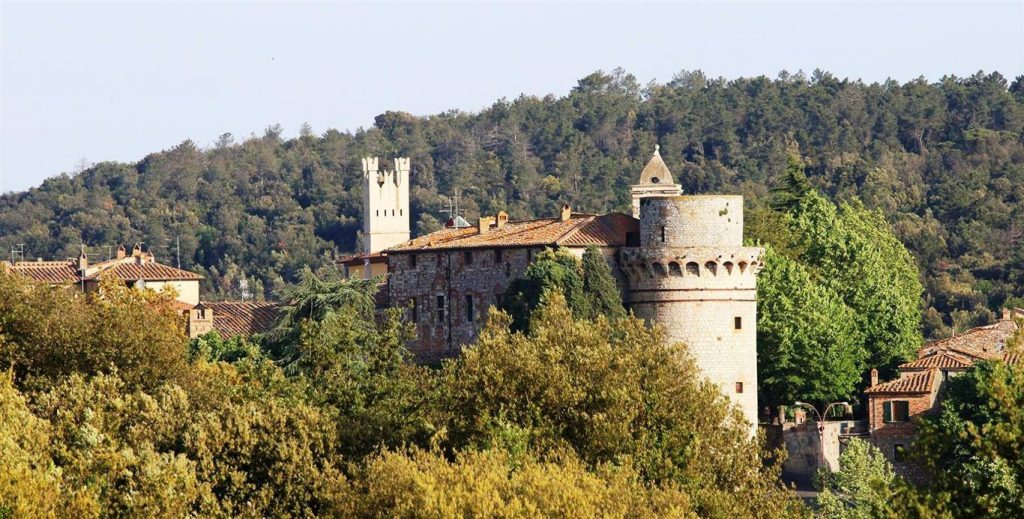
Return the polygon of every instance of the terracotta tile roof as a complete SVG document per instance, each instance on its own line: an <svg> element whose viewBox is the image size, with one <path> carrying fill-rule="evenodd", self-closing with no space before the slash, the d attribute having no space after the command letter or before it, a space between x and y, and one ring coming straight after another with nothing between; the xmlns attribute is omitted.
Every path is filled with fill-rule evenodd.
<svg viewBox="0 0 1024 519"><path fill-rule="evenodd" d="M264 333L270 330L274 325L278 316L279 304L268 302L238 301L232 302L203 302L199 303L213 311L213 326L222 337L231 337L240 335L247 336L257 333Z"/></svg>
<svg viewBox="0 0 1024 519"><path fill-rule="evenodd" d="M567 220L555 218L505 223L500 229L494 224L482 235L477 227L444 229L414 239L390 249L386 252L405 252L409 251L528 246L625 246L627 232L638 232L638 222L628 215L617 213L595 215L575 213Z"/></svg>
<svg viewBox="0 0 1024 519"><path fill-rule="evenodd" d="M98 279L102 276L112 276L117 279L128 281L140 280L198 280L203 278L198 274L159 263L150 259L142 260L138 258L127 257L100 263L90 266L86 279Z"/></svg>
<svg viewBox="0 0 1024 519"><path fill-rule="evenodd" d="M929 393L933 390L934 384L940 377L937 376L935 367L926 371L904 377L900 379L876 385L865 390L865 394L894 394L917 393Z"/></svg>
<svg viewBox="0 0 1024 519"><path fill-rule="evenodd" d="M947 369L967 369L978 359L968 356L962 355L954 351L942 350L938 350L932 354L907 363L901 364L899 370L916 371L932 368Z"/></svg>
<svg viewBox="0 0 1024 519"><path fill-rule="evenodd" d="M46 261L3 263L9 270L27 277L34 282L43 283L59 284L64 283L76 283L81 280L76 261L67 260L63 261Z"/></svg>
<svg viewBox="0 0 1024 519"><path fill-rule="evenodd" d="M1016 365L1019 364L1024 364L1024 353L1020 352L1006 352L1003 356L1003 360L1008 364Z"/></svg>
<svg viewBox="0 0 1024 519"><path fill-rule="evenodd" d="M931 354L938 350L951 350L956 351L979 358L989 358L991 353L1002 351L1006 342L1017 330L1017 324L1011 320L1002 320L993 324L974 328L956 336L931 342L923 346L919 351L919 358Z"/></svg>

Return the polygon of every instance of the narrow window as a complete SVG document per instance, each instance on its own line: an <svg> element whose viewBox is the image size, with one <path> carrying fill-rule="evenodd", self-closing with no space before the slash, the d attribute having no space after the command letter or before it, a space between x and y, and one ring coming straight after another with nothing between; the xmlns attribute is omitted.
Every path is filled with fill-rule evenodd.
<svg viewBox="0 0 1024 519"><path fill-rule="evenodd" d="M532 262L532 256L533 258L532 249L527 249L527 260L528 262Z"/></svg>
<svg viewBox="0 0 1024 519"><path fill-rule="evenodd" d="M403 209L399 209L399 216L403 216Z"/></svg>
<svg viewBox="0 0 1024 519"><path fill-rule="evenodd" d="M474 314L473 299L472 295L465 295L466 311L466 322L474 322Z"/></svg>
<svg viewBox="0 0 1024 519"><path fill-rule="evenodd" d="M906 445L902 443L895 443L893 446L893 458L894 462L902 462L906 461L907 457L907 452Z"/></svg>
<svg viewBox="0 0 1024 519"><path fill-rule="evenodd" d="M418 322L418 306L415 298L413 298L411 307L412 321L414 323Z"/></svg>
<svg viewBox="0 0 1024 519"><path fill-rule="evenodd" d="M444 323L445 313L445 296L441 295L436 296L437 310L437 321L440 325Z"/></svg>
<svg viewBox="0 0 1024 519"><path fill-rule="evenodd" d="M417 264L417 258L416 254L410 254L410 267L415 268L416 268Z"/></svg>
<svg viewBox="0 0 1024 519"><path fill-rule="evenodd" d="M510 277L511 273L510 263L505 263L505 275L506 277Z"/></svg>
<svg viewBox="0 0 1024 519"><path fill-rule="evenodd" d="M743 382L736 382L735 385L735 391L738 395L743 393Z"/></svg>
<svg viewBox="0 0 1024 519"><path fill-rule="evenodd" d="M471 265L473 260L472 252L467 250L468 251L464 251L464 260L466 265Z"/></svg>
<svg viewBox="0 0 1024 519"><path fill-rule="evenodd" d="M738 317L734 317L734 330L738 330L742 329L742 317L736 316Z"/></svg>
<svg viewBox="0 0 1024 519"><path fill-rule="evenodd" d="M495 249L495 263L501 263L503 260L503 251L500 249Z"/></svg>
<svg viewBox="0 0 1024 519"><path fill-rule="evenodd" d="M380 209L376 210L376 216L378 216L379 218L380 214L380 210L378 210Z"/></svg>
<svg viewBox="0 0 1024 519"><path fill-rule="evenodd" d="M660 236L661 242L665 242L666 240L666 230L664 225L660 229Z"/></svg>
<svg viewBox="0 0 1024 519"><path fill-rule="evenodd" d="M883 403L883 422L888 423L892 422L892 403L887 401Z"/></svg>

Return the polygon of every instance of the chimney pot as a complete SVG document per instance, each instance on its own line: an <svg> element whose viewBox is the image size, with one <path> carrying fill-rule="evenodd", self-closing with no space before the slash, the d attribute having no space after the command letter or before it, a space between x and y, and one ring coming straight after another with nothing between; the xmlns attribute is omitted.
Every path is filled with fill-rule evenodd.
<svg viewBox="0 0 1024 519"><path fill-rule="evenodd" d="M873 368L870 373L870 387L874 387L874 386L878 385L878 370L875 368Z"/></svg>
<svg viewBox="0 0 1024 519"><path fill-rule="evenodd" d="M572 212L571 207L568 203L564 203L561 209L560 216L560 221L567 221L571 218Z"/></svg>
<svg viewBox="0 0 1024 519"><path fill-rule="evenodd" d="M499 211L496 215L496 228L501 229L508 221L508 214L504 211Z"/></svg>
<svg viewBox="0 0 1024 519"><path fill-rule="evenodd" d="M491 224L494 223L495 217L488 217L480 216L478 223L478 230L481 235L488 233L490 229Z"/></svg>
<svg viewBox="0 0 1024 519"><path fill-rule="evenodd" d="M1002 320L1011 320L1011 310L1008 308L1003 308L1002 311Z"/></svg>
<svg viewBox="0 0 1024 519"><path fill-rule="evenodd" d="M117 253L116 256L119 260L120 259L124 258L126 255L126 251L124 246L123 245L119 245L117 249Z"/></svg>

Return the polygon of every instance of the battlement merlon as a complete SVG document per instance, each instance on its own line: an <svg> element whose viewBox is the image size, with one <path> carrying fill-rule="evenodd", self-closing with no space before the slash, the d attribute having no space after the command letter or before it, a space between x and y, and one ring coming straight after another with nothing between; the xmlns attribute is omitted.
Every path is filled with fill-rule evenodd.
<svg viewBox="0 0 1024 519"><path fill-rule="evenodd" d="M379 159L376 157L364 157L362 160L364 178L369 178L370 172L375 173L379 172Z"/></svg>

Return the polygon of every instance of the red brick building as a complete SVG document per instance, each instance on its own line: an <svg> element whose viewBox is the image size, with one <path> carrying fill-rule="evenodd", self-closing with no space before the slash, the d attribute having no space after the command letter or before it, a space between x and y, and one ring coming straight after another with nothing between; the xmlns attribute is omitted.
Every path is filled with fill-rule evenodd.
<svg viewBox="0 0 1024 519"><path fill-rule="evenodd" d="M1019 326L1014 318L1024 318L1024 310L1017 309L1012 312L1005 310L1002 319L994 324L975 328L957 336L928 343L918 351L918 358L899 366L899 379L879 384L877 370L871 370L871 385L865 392L868 404L869 429L872 441L902 473L913 473L913 467L905 462L904 451L912 442L916 433L915 418L937 411L941 405L940 390L945 381L964 372L979 360L1000 359L1013 363L1021 362L1021 354L1004 351L1006 343L1018 330Z"/></svg>

